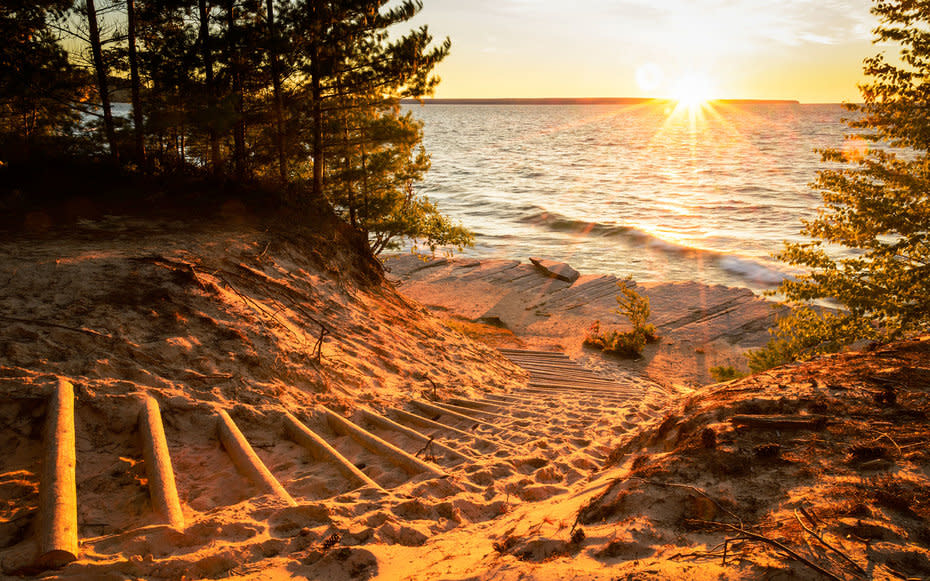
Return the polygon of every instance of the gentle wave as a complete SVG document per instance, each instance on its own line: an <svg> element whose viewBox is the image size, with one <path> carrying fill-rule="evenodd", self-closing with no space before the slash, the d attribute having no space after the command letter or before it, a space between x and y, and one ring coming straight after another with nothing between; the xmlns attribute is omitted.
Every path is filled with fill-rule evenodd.
<svg viewBox="0 0 930 581"><path fill-rule="evenodd" d="M625 237L644 245L680 255L720 255L721 251L676 243L662 238L644 230L632 226L614 225L573 219L554 212L541 211L521 218L521 222L538 226L543 226L554 231L601 237Z"/></svg>
<svg viewBox="0 0 930 581"><path fill-rule="evenodd" d="M784 280L793 278L792 274L784 270L771 266L762 264L752 259L744 258L731 255L724 255L719 257L718 262L721 268L729 272L739 275L740 277L763 286L776 286Z"/></svg>
<svg viewBox="0 0 930 581"><path fill-rule="evenodd" d="M821 165L816 148L841 146L846 129L841 119L849 114L839 106L772 105L719 109L698 132L685 121L670 119L663 110L609 106L434 105L411 108L424 122L424 144L432 156L432 168L420 189L454 219L481 233L471 256L518 257L528 254L566 261L582 272L627 273L643 281L688 280L748 287L756 291L771 288L790 274L770 260L785 240L800 241L801 220L814 217L821 200L809 187Z"/></svg>
<svg viewBox="0 0 930 581"><path fill-rule="evenodd" d="M630 234L634 229L629 227L605 224L597 222L591 222L573 219L554 212L538 209L536 211L518 218L520 222L545 227L555 231L604 236L614 236Z"/></svg>
<svg viewBox="0 0 930 581"><path fill-rule="evenodd" d="M573 219L554 212L542 210L521 218L522 222L551 229L555 231L603 237L620 236L626 237L645 246L678 256L695 257L699 256L707 260L714 260L723 270L735 274L748 281L764 286L775 286L783 280L791 277L790 273L771 265L764 264L754 259L727 253L717 250L674 243L637 228L629 226L621 226Z"/></svg>

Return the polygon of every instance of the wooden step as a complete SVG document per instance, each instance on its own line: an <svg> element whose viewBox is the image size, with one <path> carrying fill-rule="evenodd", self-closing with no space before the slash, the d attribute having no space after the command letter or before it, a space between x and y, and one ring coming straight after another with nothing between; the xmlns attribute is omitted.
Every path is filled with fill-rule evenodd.
<svg viewBox="0 0 930 581"><path fill-rule="evenodd" d="M263 463L233 420L224 409L217 409L217 423L220 441L238 470L245 476L257 487L264 492L272 494L290 506L297 506L296 502Z"/></svg>
<svg viewBox="0 0 930 581"><path fill-rule="evenodd" d="M390 415L397 421L405 423L433 429L445 431L474 441L495 449L499 449L499 444L475 434L470 433L437 421L403 410L392 408L386 412Z"/></svg>
<svg viewBox="0 0 930 581"><path fill-rule="evenodd" d="M39 553L36 564L41 569L58 568L76 560L78 555L77 503L76 492L76 449L74 413L74 388L69 381L59 378L48 402L43 446L44 452L40 483L38 534Z"/></svg>
<svg viewBox="0 0 930 581"><path fill-rule="evenodd" d="M383 491L382 487L369 477L341 454L321 436L311 430L290 413L285 411L284 418L286 431L292 440L306 449L315 459L333 463L346 478L363 486Z"/></svg>
<svg viewBox="0 0 930 581"><path fill-rule="evenodd" d="M365 448L374 453L382 456L409 473L413 475L424 473L434 477L443 477L447 476L442 470L415 457L365 430L342 416L323 406L322 411L331 428L338 433L349 436Z"/></svg>
<svg viewBox="0 0 930 581"><path fill-rule="evenodd" d="M374 425L403 434L409 438L453 458L469 461L474 459L437 441L434 438L421 433L413 429L402 425L392 420L367 409L359 409L361 415L365 420Z"/></svg>
<svg viewBox="0 0 930 581"><path fill-rule="evenodd" d="M139 415L139 425L143 446L143 458L148 480L148 486L153 508L166 524L178 530L184 530L184 519L180 504L172 465L159 406L156 400L150 395L143 395L142 400L142 408Z"/></svg>

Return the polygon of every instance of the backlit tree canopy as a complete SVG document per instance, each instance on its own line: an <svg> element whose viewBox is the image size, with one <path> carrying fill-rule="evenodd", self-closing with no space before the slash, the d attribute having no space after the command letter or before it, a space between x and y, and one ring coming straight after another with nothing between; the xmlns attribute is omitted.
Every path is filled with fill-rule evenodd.
<svg viewBox="0 0 930 581"><path fill-rule="evenodd" d="M818 218L806 223L803 231L813 242L788 244L779 257L788 263L804 267L807 273L783 283L779 290L799 310L779 323L775 338L766 350L749 356L755 369L788 359L833 350L861 339L885 340L930 328L930 105L930 2L910 0L877 1L872 10L880 19L875 41L898 47L900 53L889 58L882 53L865 61L865 72L870 80L861 87L864 104L848 107L858 114L849 124L854 131L844 148L823 151L824 168L814 185L824 199ZM834 310L818 310L810 305L821 298L839 306Z"/></svg>
<svg viewBox="0 0 930 581"><path fill-rule="evenodd" d="M148 174L201 174L219 181L260 182L278 189L282 202L297 207L330 204L369 239L373 250L380 251L401 237L422 239L429 245L470 243L470 234L446 220L431 203L417 195L414 186L430 165L421 145L422 126L399 107L400 98L430 95L438 80L433 69L449 53L450 41L435 42L425 26L404 32L405 25L423 8L420 0L43 0L39 2L17 0L0 6L0 25L6 41L0 51L0 98L4 156L30 157L21 144L41 133L72 137L84 154L107 160L123 169ZM97 121L86 130L73 131L76 110ZM113 103L131 103L132 116L116 111Z"/></svg>

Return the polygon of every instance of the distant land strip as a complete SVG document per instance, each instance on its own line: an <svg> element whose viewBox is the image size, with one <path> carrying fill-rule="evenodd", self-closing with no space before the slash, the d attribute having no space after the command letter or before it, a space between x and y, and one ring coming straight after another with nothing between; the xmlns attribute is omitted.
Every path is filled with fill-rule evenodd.
<svg viewBox="0 0 930 581"><path fill-rule="evenodd" d="M606 97L602 98L449 98L413 99L401 99L402 104L422 104L467 105L599 105L605 104L618 105L636 105L650 103L661 103L674 102L676 99L664 98L627 98ZM760 104L800 105L800 101L794 100L729 99L713 99L709 102L731 105Z"/></svg>

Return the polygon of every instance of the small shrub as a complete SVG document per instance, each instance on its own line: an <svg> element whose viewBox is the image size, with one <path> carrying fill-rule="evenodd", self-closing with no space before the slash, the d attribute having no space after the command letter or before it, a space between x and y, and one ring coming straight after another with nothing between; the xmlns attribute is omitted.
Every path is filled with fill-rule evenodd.
<svg viewBox="0 0 930 581"><path fill-rule="evenodd" d="M640 355L646 343L646 339L643 334L632 331L626 332L612 331L604 333L600 333L599 321L595 321L585 338L584 343L586 345L598 348L605 353L615 354L626 357L636 357Z"/></svg>
<svg viewBox="0 0 930 581"><path fill-rule="evenodd" d="M746 374L738 370L732 366L713 366L709 371L712 378L717 382L724 382L745 377Z"/></svg>
<svg viewBox="0 0 930 581"><path fill-rule="evenodd" d="M646 344L655 342L659 339L655 326L647 322L651 313L648 297L640 295L632 288L631 277L627 277L625 280L617 283L621 293L616 298L619 307L615 312L626 317L634 329L625 332L615 331L600 333L600 321L595 321L589 329L584 341L584 345L598 348L607 353L628 357L636 357L640 356Z"/></svg>
<svg viewBox="0 0 930 581"><path fill-rule="evenodd" d="M647 322L651 314L649 298L641 295L633 289L632 277L628 276L625 280L617 283L621 293L616 298L619 308L615 312L628 318L633 327L633 333L641 335L646 343L652 343L658 340L658 335L654 326Z"/></svg>

